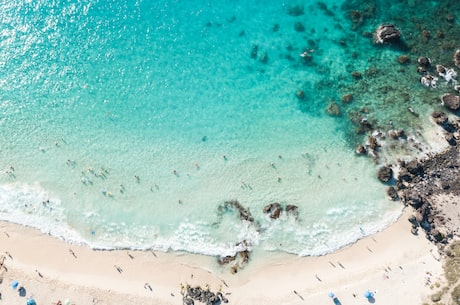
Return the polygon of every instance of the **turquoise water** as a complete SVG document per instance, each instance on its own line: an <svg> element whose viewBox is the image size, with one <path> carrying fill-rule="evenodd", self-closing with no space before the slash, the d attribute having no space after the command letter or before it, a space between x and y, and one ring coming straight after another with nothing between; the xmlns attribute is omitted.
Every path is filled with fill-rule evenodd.
<svg viewBox="0 0 460 305"><path fill-rule="evenodd" d="M341 101L340 80L349 86L350 54L339 42L350 23L337 1L324 1L327 10L316 2L303 2L304 15L292 16L288 11L300 3L293 1L151 1L105 0L27 1L13 0L0 4L2 19L0 26L0 219L35 227L71 242L85 243L96 248L128 248L185 251L210 255L227 255L241 248L237 245L245 239L252 247L266 251L282 251L303 255L318 255L330 252L384 228L400 215L401 205L387 200L384 185L375 179L376 166L371 158L357 157L353 149L362 135L350 136L355 127L342 118L330 116L324 111L331 100ZM273 202L298 205L298 218L283 214L275 221L263 213L263 206ZM233 211L220 212L218 207L230 200L238 200L255 217L255 223L242 222ZM368 61L364 58L353 61L354 69L367 69ZM399 50L377 50L382 58L398 55ZM305 51L313 57L314 63L306 63L300 55ZM299 101L295 92L304 90L306 98ZM306 30L296 31L295 22L302 22ZM412 126L413 120L400 116L407 126ZM365 50L373 47L366 41L361 47ZM258 54L250 56L256 45Z"/></svg>

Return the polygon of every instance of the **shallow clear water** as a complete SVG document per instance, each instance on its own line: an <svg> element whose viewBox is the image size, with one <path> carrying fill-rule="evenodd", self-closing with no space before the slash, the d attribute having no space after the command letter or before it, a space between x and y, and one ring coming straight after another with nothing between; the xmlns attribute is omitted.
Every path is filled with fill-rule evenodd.
<svg viewBox="0 0 460 305"><path fill-rule="evenodd" d="M269 251L283 251L304 255L318 255L332 251L385 227L398 217L401 207L386 198L384 185L377 181L375 164L370 159L356 157L349 135L352 126L326 113L328 101L341 98L336 86L317 86L325 79L333 82L348 74L349 55L338 42L343 36L343 29L335 25L348 22L336 1L325 1L332 15L313 2L305 5L305 14L296 17L288 14L289 8L298 3L286 1L231 1L227 3L204 1L112 1L108 0L28 1L15 0L0 4L2 19L0 26L0 167L0 218L34 227L72 242L82 242L98 248L150 248L164 250L180 250L211 255L226 255L234 252L244 239L257 248ZM263 213L263 206L275 202L299 206L298 218L284 214L274 221ZM244 222L232 211L219 212L219 206L230 200L237 200L252 213L255 223ZM305 50L314 57L315 65L305 64L300 56ZM300 102L295 96L298 89L305 90L306 99ZM294 27L299 20L306 26L305 32L296 31ZM397 50L380 51L380 56L399 54ZM250 56L257 45L257 57ZM365 67L365 60L355 65Z"/></svg>

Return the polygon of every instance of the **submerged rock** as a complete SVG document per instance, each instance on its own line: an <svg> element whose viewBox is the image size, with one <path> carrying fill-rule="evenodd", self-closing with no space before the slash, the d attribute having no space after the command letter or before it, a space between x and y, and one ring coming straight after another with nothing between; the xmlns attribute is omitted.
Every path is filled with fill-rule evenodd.
<svg viewBox="0 0 460 305"><path fill-rule="evenodd" d="M344 103L350 103L353 99L353 95L351 94L346 94L342 96L341 101Z"/></svg>
<svg viewBox="0 0 460 305"><path fill-rule="evenodd" d="M337 103L333 102L327 107L326 111L329 115L334 116L340 116L341 114L340 106Z"/></svg>
<svg viewBox="0 0 460 305"><path fill-rule="evenodd" d="M401 34L399 30L394 25L390 24L383 24L385 25L380 25L377 29L374 35L374 39L375 43L379 44L390 43L394 43L399 41L401 37Z"/></svg>
<svg viewBox="0 0 460 305"><path fill-rule="evenodd" d="M286 205L286 213L289 215L294 215L292 216L297 217L299 212L298 211L298 207L295 205Z"/></svg>
<svg viewBox="0 0 460 305"><path fill-rule="evenodd" d="M305 92L302 90L298 90L296 93L296 97L300 100L304 100L306 96L305 97Z"/></svg>
<svg viewBox="0 0 460 305"><path fill-rule="evenodd" d="M293 5L295 6L291 6L287 7L287 11L288 15L293 16L300 16L304 14L304 7L301 5Z"/></svg>
<svg viewBox="0 0 460 305"><path fill-rule="evenodd" d="M399 57L398 55L397 61L402 65L404 65L410 63L410 57L407 55L400 55Z"/></svg>
<svg viewBox="0 0 460 305"><path fill-rule="evenodd" d="M228 210L236 210L238 213L241 220L249 221L250 223L254 222L254 219L249 210L245 208L236 200L232 200L230 201L225 201L223 205L219 206L218 210L221 212Z"/></svg>

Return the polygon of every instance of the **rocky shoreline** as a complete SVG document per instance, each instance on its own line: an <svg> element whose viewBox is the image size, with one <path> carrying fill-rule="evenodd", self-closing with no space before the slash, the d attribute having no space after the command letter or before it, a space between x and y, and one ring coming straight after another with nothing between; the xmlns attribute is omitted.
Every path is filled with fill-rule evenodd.
<svg viewBox="0 0 460 305"><path fill-rule="evenodd" d="M445 113L436 112L432 115L436 122L444 127L445 140L450 144L448 148L440 153L431 155L422 160L402 161L395 165L381 167L377 175L382 182L389 184L387 191L388 196L394 200L399 200L406 205L413 208L413 215L408 219L412 224L412 234L419 234L420 230L424 232L429 240L435 243L441 252L445 250L450 240L460 237L457 222L457 214L452 215L453 211L452 205L456 205L455 198L460 196L460 140L458 133L460 120L456 118L451 123ZM440 121L436 119L440 117L444 118Z"/></svg>

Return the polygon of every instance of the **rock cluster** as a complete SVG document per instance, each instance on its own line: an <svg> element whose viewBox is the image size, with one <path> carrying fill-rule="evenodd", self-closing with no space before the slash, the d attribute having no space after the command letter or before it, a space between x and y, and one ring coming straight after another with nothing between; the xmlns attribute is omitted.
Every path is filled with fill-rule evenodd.
<svg viewBox="0 0 460 305"><path fill-rule="evenodd" d="M448 148L445 152L432 156L424 161L414 160L408 162L400 161L399 164L400 169L394 184L388 188L387 193L393 200L400 200L406 205L411 206L414 210L414 214L408 219L412 224L412 233L417 234L421 228L425 232L428 239L436 243L441 251L452 236L452 232L445 224L450 220L440 213L438 208L434 203L434 196L443 193L452 193L456 195L460 195L460 161L458 157L460 153L460 145L458 133L458 122L450 122L446 115L441 112L437 112L432 115L438 124L448 125L450 132L447 132L447 138L450 134L455 143ZM381 171L387 174L390 172L385 167L382 167ZM387 178L389 175L382 175Z"/></svg>
<svg viewBox="0 0 460 305"><path fill-rule="evenodd" d="M217 262L221 265L229 265L231 262L230 270L232 274L233 274L237 273L239 269L240 269L249 262L250 256L249 243L248 245L247 241L243 241L243 242L237 244L236 246L241 248L242 250L236 252L235 255L229 255L224 257L220 257Z"/></svg>
<svg viewBox="0 0 460 305"><path fill-rule="evenodd" d="M277 202L273 203L271 203L265 206L263 210L264 213L269 215L270 218L274 219L278 219L283 211L283 208L281 204ZM288 215L292 215L296 217L298 216L298 207L294 205L286 205L285 210Z"/></svg>
<svg viewBox="0 0 460 305"><path fill-rule="evenodd" d="M422 74L420 81L423 86L427 88L436 89L438 86L438 82L439 78L432 75L433 73L438 75L441 78L445 80L446 86L443 86L444 90L451 88L456 91L460 91L460 87L456 79L457 77L457 72L454 68L446 67L441 64L436 64L434 68L432 65L431 59L427 57L419 57L417 61L419 65L417 71ZM457 94L447 92L440 96L442 105L446 107L449 110L454 112L460 110L460 96L456 95ZM459 68L460 60L460 50L457 50L454 54L453 58L454 60L454 64Z"/></svg>
<svg viewBox="0 0 460 305"><path fill-rule="evenodd" d="M203 288L199 286L193 287L187 285L181 287L181 293L183 296L183 305L194 305L196 301L203 303L207 305L218 305L224 303L228 303L228 299L219 291L215 293L209 290L209 288Z"/></svg>
<svg viewBox="0 0 460 305"><path fill-rule="evenodd" d="M229 265L231 273L235 274L249 262L251 245L247 240L243 240L235 245L238 250L234 255L229 255L217 258L220 265ZM240 220L248 222L255 227L255 230L259 231L260 227L259 223L255 221L249 210L236 200L231 200L225 202L218 207L218 214L221 215L227 212L235 213L239 216ZM298 207L294 205L288 204L284 207L280 203L276 202L265 205L263 212L268 215L272 219L278 219L284 212L287 216L291 215L297 218L298 214Z"/></svg>

